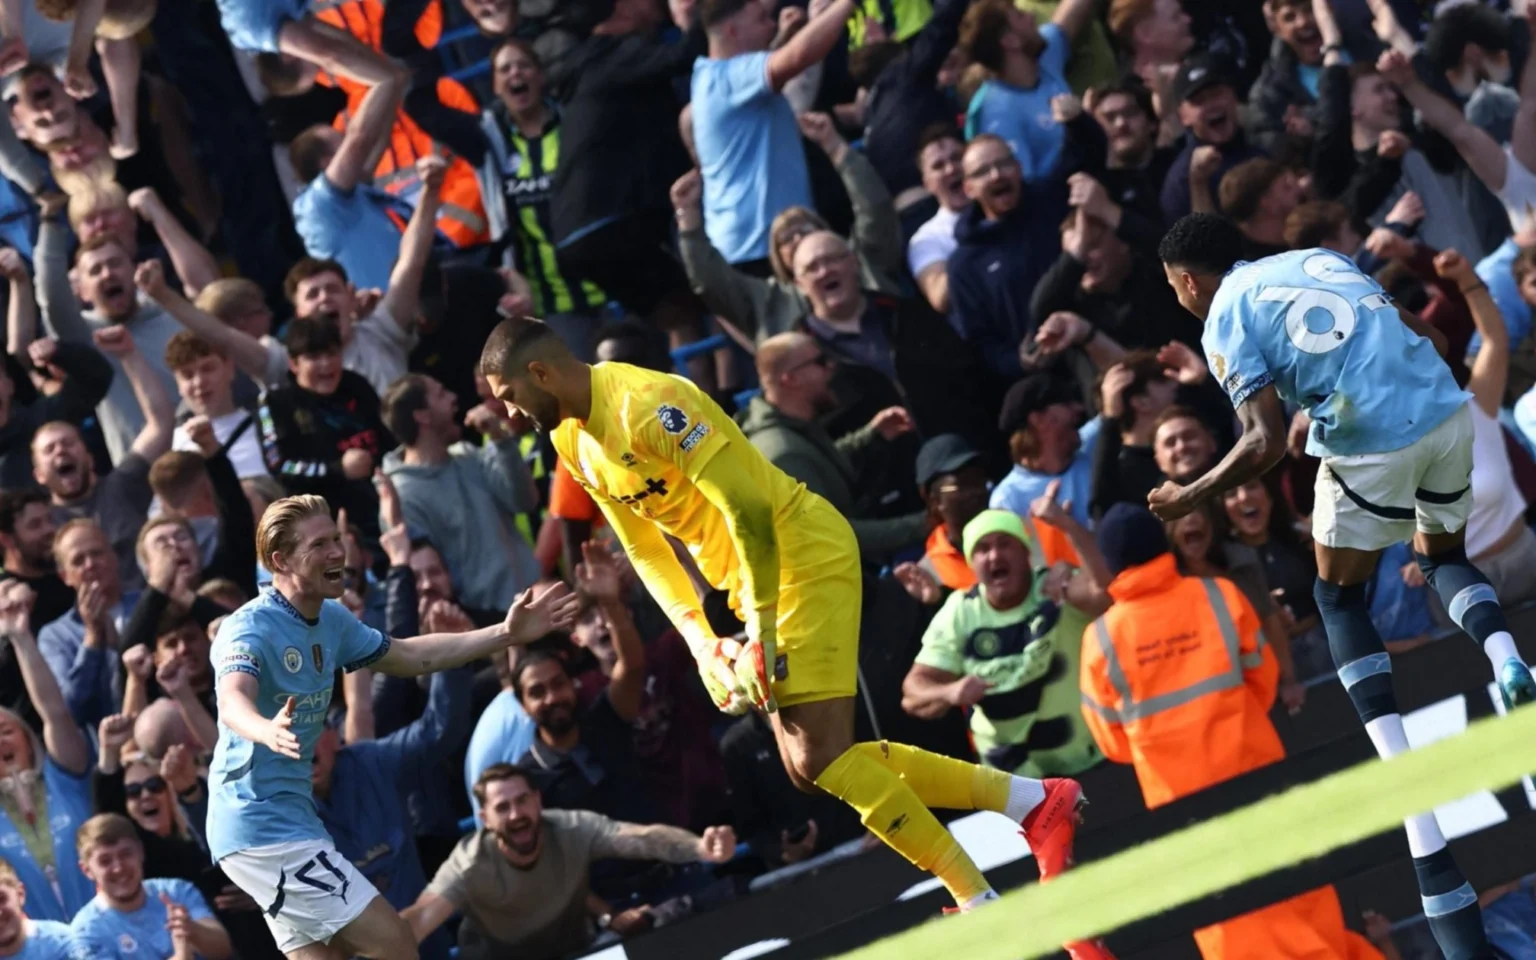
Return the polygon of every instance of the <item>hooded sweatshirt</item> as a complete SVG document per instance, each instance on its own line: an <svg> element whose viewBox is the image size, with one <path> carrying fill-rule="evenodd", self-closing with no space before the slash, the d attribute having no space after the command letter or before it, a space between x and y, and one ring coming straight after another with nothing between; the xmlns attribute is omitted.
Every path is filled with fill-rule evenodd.
<svg viewBox="0 0 1536 960"><path fill-rule="evenodd" d="M506 610L520 592L533 584L539 576L539 566L528 543L518 531L516 516L538 508L538 495L515 438L477 448L461 442L450 448L448 461L437 465L406 464L404 447L391 452L384 457L383 470L396 486L411 537L426 537L437 548L449 570L461 603L471 608Z"/></svg>

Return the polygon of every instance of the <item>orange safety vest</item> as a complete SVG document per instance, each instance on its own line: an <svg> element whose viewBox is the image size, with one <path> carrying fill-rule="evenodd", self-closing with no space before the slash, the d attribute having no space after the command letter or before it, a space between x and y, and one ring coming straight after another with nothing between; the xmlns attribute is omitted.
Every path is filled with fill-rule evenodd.
<svg viewBox="0 0 1536 960"><path fill-rule="evenodd" d="M1133 765L1149 810L1284 758L1284 748L1268 715L1278 687L1278 662L1264 639L1257 614L1238 588L1228 580L1182 577L1171 552L1119 574L1107 588L1115 604L1085 631L1081 654L1080 680L1084 718L1106 757ZM1204 960L1381 960L1381 955L1363 938L1346 929L1336 891L1326 886L1193 933Z"/></svg>
<svg viewBox="0 0 1536 960"><path fill-rule="evenodd" d="M415 191L420 184L414 165L419 158L435 152L449 161L442 189L442 204L437 221L437 230L461 248L490 241L486 215L475 171L467 161L435 143L403 109L398 110L388 143L374 171L373 185L395 196ZM312 7L319 19L349 33L374 50L381 50L384 4L378 0L326 0ZM437 98L443 105L478 116L480 106L466 87L449 77L440 77L436 82ZM369 88L352 80L322 73L318 79L345 92L348 105L333 123L338 130L343 130ZM415 26L416 39L426 50L436 46L442 31L441 0L429 2ZM392 213L392 217L403 230L405 223Z"/></svg>

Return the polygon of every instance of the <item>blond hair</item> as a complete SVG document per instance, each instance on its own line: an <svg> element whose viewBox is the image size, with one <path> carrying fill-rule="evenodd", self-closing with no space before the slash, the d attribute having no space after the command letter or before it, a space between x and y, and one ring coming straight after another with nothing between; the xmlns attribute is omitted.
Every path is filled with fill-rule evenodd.
<svg viewBox="0 0 1536 960"><path fill-rule="evenodd" d="M258 556L267 570L275 571L273 560L276 553L290 553L298 547L298 527L304 520L318 516L331 518L331 509L322 497L315 495L298 495L277 500L269 505L260 520L257 532L257 544Z"/></svg>
<svg viewBox="0 0 1536 960"><path fill-rule="evenodd" d="M98 846L114 844L123 841L130 841L143 847L136 826L128 817L119 813L104 813L93 816L82 824L77 833L76 839L77 855L82 860L88 859L91 850Z"/></svg>
<svg viewBox="0 0 1536 960"><path fill-rule="evenodd" d="M254 282L243 277L220 278L202 288L194 303L200 310L228 323L232 317L253 313L267 307L261 288Z"/></svg>
<svg viewBox="0 0 1536 960"><path fill-rule="evenodd" d="M68 220L73 230L79 235L84 221L93 214L112 208L128 208L127 195L123 187L114 181L97 182L93 181L83 182L77 191L69 196L68 209Z"/></svg>
<svg viewBox="0 0 1536 960"><path fill-rule="evenodd" d="M64 546L67 540L76 532L82 530L88 530L95 533L110 545L110 540L101 526L95 519L88 517L77 517L68 521L57 530L54 537L53 552L56 564L62 568L65 564Z"/></svg>

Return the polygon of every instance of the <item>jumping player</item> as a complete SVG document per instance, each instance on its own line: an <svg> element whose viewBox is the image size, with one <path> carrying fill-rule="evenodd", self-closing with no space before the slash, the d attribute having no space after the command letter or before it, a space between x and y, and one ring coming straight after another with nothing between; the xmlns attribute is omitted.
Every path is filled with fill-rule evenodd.
<svg viewBox="0 0 1536 960"><path fill-rule="evenodd" d="M858 810L865 825L914 864L939 876L962 910L996 897L977 867L927 808L993 810L1020 822L1045 880L1069 867L1082 790L1071 779L1032 780L894 743L852 742L861 586L858 552L850 526L834 508L769 463L710 398L684 378L617 363L587 364L576 359L544 323L529 318L504 320L493 332L482 353L481 368L495 396L551 434L556 449L572 476L590 492L623 544L644 583L688 643L716 706L742 712L748 704L769 713L787 772L800 790L825 790ZM746 623L746 645L714 635L687 574L664 535L684 543L706 581L725 592ZM1074 945L1080 958L1107 956L1086 945Z"/></svg>
<svg viewBox="0 0 1536 960"><path fill-rule="evenodd" d="M1409 749L1392 686L1390 658L1369 616L1366 588L1382 548L1411 538L1419 565L1456 623L1485 649L1508 708L1536 701L1536 684L1516 648L1490 582L1468 560L1463 543L1470 509L1474 426L1465 393L1440 357L1444 339L1418 317L1395 306L1379 285L1341 254L1322 249L1292 251L1249 263L1237 262L1244 239L1234 224L1218 215L1194 214L1177 221L1161 242L1160 257L1181 304L1204 321L1203 343L1210 369L1229 394L1244 430L1235 448L1209 472L1185 487L1169 481L1149 494L1149 507L1165 521L1184 516L1205 500L1265 474L1286 450L1285 403L1297 405L1311 420L1306 451L1321 458L1312 528L1318 568L1315 593L1337 671L1380 756L1388 759ZM1432 812L1405 821L1427 919L1447 960L1493 957L1482 928L1476 894L1456 867Z"/></svg>
<svg viewBox="0 0 1536 960"><path fill-rule="evenodd" d="M368 668L394 676L413 676L448 669L572 625L579 602L562 584L525 592L516 599L503 623L467 633L392 639L358 621L337 600L344 591L344 547L327 503L318 496L294 496L274 502L263 515L257 533L258 555L273 575L273 585L225 619L210 653L217 677L219 737L209 775L208 846L227 876L261 906L279 948L292 960L342 960L355 956L386 960L416 960L416 941L407 925L361 874L336 851L317 814L311 786L312 756L330 705L335 671Z"/></svg>

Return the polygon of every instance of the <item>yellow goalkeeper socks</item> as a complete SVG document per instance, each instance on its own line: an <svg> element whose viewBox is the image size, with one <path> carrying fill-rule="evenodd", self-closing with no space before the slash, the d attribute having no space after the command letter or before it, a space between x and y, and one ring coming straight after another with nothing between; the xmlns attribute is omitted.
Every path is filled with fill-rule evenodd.
<svg viewBox="0 0 1536 960"><path fill-rule="evenodd" d="M938 877L959 904L966 905L992 889L968 855L928 809L928 805L967 808L976 789L969 765L902 745L881 743L858 743L835 760L816 780L816 785L859 811L863 824L912 863ZM897 750L903 751L900 770L890 759ZM917 792L917 781L932 792L932 799ZM1007 796L1007 775L1003 775L1002 797ZM995 794L996 787L986 787L986 791Z"/></svg>
<svg viewBox="0 0 1536 960"><path fill-rule="evenodd" d="M1003 771L959 760L903 744L881 741L856 744L852 749L868 754L905 780L922 802L932 808L1004 812L1008 804L1012 776Z"/></svg>

